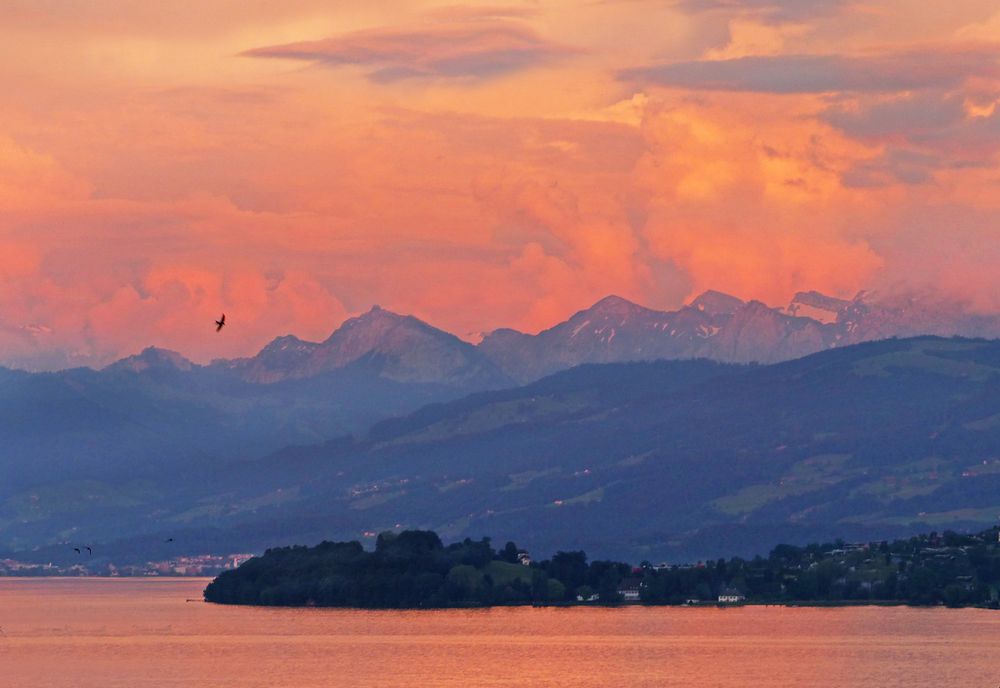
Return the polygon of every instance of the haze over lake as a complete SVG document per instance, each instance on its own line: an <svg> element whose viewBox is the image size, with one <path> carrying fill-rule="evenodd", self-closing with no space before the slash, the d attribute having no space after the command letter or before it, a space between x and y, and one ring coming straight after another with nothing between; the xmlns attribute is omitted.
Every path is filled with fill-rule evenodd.
<svg viewBox="0 0 1000 688"><path fill-rule="evenodd" d="M228 607L200 602L205 579L0 579L0 663L3 685L55 688L218 687L420 686L565 686L585 688L610 685L704 688L851 688L863 686L922 688L995 686L1000 676L995 652L1000 645L1000 614L972 609L742 607L738 608L500 608L464 611L373 611Z"/></svg>

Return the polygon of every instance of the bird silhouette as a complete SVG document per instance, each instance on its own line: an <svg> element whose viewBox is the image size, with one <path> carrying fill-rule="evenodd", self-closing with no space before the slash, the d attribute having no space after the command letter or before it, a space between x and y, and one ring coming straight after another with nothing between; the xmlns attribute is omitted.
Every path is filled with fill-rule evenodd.
<svg viewBox="0 0 1000 688"><path fill-rule="evenodd" d="M82 553L81 552L80 548L76 547L73 547L74 550L78 555Z"/></svg>
<svg viewBox="0 0 1000 688"><path fill-rule="evenodd" d="M93 552L92 548L89 546L85 546L84 548L88 551L88 555L92 556Z"/></svg>
<svg viewBox="0 0 1000 688"><path fill-rule="evenodd" d="M172 538L165 539L167 540L163 541L167 543L174 542L174 538L171 537Z"/></svg>
<svg viewBox="0 0 1000 688"><path fill-rule="evenodd" d="M216 327L216 333L222 330L226 323L226 317L224 312L219 320L215 321Z"/></svg>

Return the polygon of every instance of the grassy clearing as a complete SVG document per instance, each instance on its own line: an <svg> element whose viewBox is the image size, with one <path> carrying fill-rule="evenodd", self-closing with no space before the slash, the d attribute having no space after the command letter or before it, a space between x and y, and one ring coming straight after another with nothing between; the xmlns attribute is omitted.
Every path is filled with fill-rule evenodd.
<svg viewBox="0 0 1000 688"><path fill-rule="evenodd" d="M717 510L728 515L737 516L752 512L771 502L788 497L816 491L840 483L857 474L857 470L846 469L845 465L852 455L848 454L828 454L814 456L793 465L789 473L774 483L752 485L744 488L733 494L715 500L711 503Z"/></svg>
<svg viewBox="0 0 1000 688"><path fill-rule="evenodd" d="M854 365L853 372L860 376L874 376L889 377L893 368L914 369L948 376L964 378L980 382L987 380L990 376L1000 373L1000 369L970 361L955 360L934 355L935 351L970 351L978 348L980 344L969 342L914 342L910 350L894 352L861 360Z"/></svg>

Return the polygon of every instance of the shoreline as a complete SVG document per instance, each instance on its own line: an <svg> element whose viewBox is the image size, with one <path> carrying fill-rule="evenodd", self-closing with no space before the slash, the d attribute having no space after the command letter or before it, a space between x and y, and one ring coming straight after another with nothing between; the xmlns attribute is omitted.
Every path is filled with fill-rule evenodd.
<svg viewBox="0 0 1000 688"><path fill-rule="evenodd" d="M181 581L185 580L192 581L204 580L209 581L214 580L214 576L209 575L187 576L183 575L131 576L89 575L84 576L78 575L0 575L0 582L7 580L95 580L118 581L134 581L139 580L156 581L161 580Z"/></svg>
<svg viewBox="0 0 1000 688"><path fill-rule="evenodd" d="M989 611L1000 611L1000 607L985 605L971 605L949 606L944 604L922 605L892 600L868 601L818 602L798 601L757 601L732 604L712 602L676 604L645 604L641 602L624 602L608 605L589 603L560 602L545 604L534 603L479 605L475 604L428 607L378 607L328 606L311 604L299 605L274 605L216 602L205 599L204 603L227 607L240 607L286 609L344 610L386 612L401 611L418 611L427 612L461 610L486 610L504 608L568 609L573 608L610 609L646 608L651 609L663 608L678 609L737 609L747 607L817 608L858 608L862 607L895 608L901 607L928 610L941 609L945 610L978 609Z"/></svg>
<svg viewBox="0 0 1000 688"><path fill-rule="evenodd" d="M645 608L736 609L746 607L823 608L855 608L864 607L895 608L902 607L927 610L942 609L980 609L986 611L1000 611L1000 605L968 605L948 606L944 604L921 605L898 600L793 601L789 600L755 600L738 603L721 603L708 601L696 603L670 604L647 604L640 602L628 601L607 605L589 602L515 603L485 605L476 604L423 607L380 607L328 606L312 604L298 605L273 605L215 602L202 597L185 600L227 607L372 611L418 611L487 610L501 608L536 608L540 609L563 608L590 608L613 609ZM132 582L210 582L215 579L209 576L0 576L0 585L5 581L29 581Z"/></svg>

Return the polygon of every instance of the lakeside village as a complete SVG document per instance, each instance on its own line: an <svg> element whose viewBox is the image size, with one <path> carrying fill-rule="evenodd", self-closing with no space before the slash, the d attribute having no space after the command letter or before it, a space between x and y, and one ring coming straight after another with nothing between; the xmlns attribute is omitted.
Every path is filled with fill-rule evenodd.
<svg viewBox="0 0 1000 688"><path fill-rule="evenodd" d="M915 537L907 541L867 543L834 543L833 547L812 545L804 548L782 545L771 552L770 559L785 556L796 562L782 577L778 592L786 596L802 577L794 572L816 572L816 595L807 593L801 601L818 600L825 587L829 601L864 601L889 597L898 592L900 583L911 583L914 593L925 596L922 601L915 594L907 601L952 604L974 599L994 606L1000 603L1000 559L994 555L989 563L982 559L988 549L1000 550L1000 528L975 535L960 535L950 532ZM633 569L632 576L624 578L617 591L621 601L637 603L653 596L649 590L647 572L682 571L708 568L705 563L675 566L645 564ZM745 579L715 591L699 589L700 597L684 599L684 604L700 604L713 601L721 605L744 604L752 587ZM910 575L926 578L928 559L932 569L963 569L963 575L954 575L954 581L943 589L939 601L916 587L927 588L929 582L909 581ZM962 562L987 564L985 575L977 576L964 570ZM585 600L578 594L577 602L598 602L598 595L594 594ZM975 588L984 584L983 579L993 579L977 597ZM716 568L726 565L722 559L715 563ZM825 577L819 574L824 567L828 573ZM886 569L897 571L886 576Z"/></svg>
<svg viewBox="0 0 1000 688"><path fill-rule="evenodd" d="M324 543L315 547L279 547L259 556L250 553L189 555L123 566L81 552L82 561L66 565L0 559L0 576L216 577L217 601L250 604L326 604L337 607L351 599L359 606L464 606L490 604L709 604L732 605L760 602L831 604L893 603L1000 606L1000 527L976 534L934 533L889 542L816 544L805 546L779 545L766 557L722 559L691 564L643 563L637 566L607 561L588 561L584 552L558 552L549 560L539 561L512 543L494 552L487 538L444 546L434 533L418 531L380 534L374 552L366 552L359 543ZM394 552L414 537L425 544L404 554L405 568L386 571ZM318 564L323 577L318 590L303 574L299 566ZM261 571L284 580L280 590L260 588ZM246 599L225 595L226 582L238 580ZM400 585L400 598L390 588Z"/></svg>
<svg viewBox="0 0 1000 688"><path fill-rule="evenodd" d="M92 562L86 560L69 565L58 565L51 563L41 564L25 562L14 559L0 559L0 576L42 577L51 576L80 577L91 576L104 577L214 577L225 571L235 569L255 555L240 552L239 554L218 555L208 554L177 557L134 565L116 565L106 560L98 559Z"/></svg>
<svg viewBox="0 0 1000 688"><path fill-rule="evenodd" d="M639 604L658 605L711 604L795 604L820 605L892 604L1000 607L1000 527L974 534L933 533L898 540L859 544L833 543L802 546L778 545L765 557L720 559L689 565L589 561L584 551L557 552L548 560L536 561L512 542L494 551L489 538L458 542L445 546L435 532L414 530L379 534L374 551L365 550L359 542L325 542L313 547L298 546L275 548L217 576L204 591L207 601L227 604L377 608L435 608L507 605Z"/></svg>

